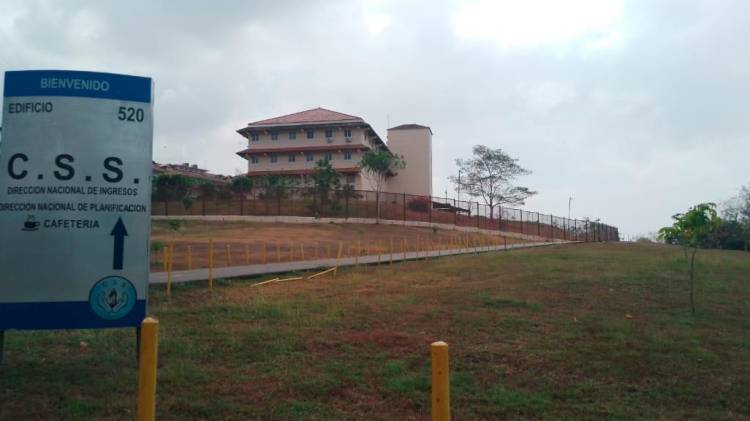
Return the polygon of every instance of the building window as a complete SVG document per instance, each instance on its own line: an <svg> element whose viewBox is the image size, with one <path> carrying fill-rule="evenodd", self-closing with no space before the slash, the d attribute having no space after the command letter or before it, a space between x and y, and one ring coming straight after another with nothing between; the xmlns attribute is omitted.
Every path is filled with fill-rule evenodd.
<svg viewBox="0 0 750 421"><path fill-rule="evenodd" d="M306 133L307 139L314 139L314 131L310 130L309 129Z"/></svg>
<svg viewBox="0 0 750 421"><path fill-rule="evenodd" d="M351 174L347 174L349 175L346 175L346 183L352 185L354 184L355 180L355 176Z"/></svg>
<svg viewBox="0 0 750 421"><path fill-rule="evenodd" d="M333 130L331 129L327 129L325 132L325 137L328 138L332 138L333 136Z"/></svg>
<svg viewBox="0 0 750 421"><path fill-rule="evenodd" d="M251 158L250 160L252 164L258 164L259 162L259 157L257 156L251 156Z"/></svg>
<svg viewBox="0 0 750 421"><path fill-rule="evenodd" d="M288 134L289 141L290 140L294 140L296 139L296 135L297 133L293 131L290 131Z"/></svg>
<svg viewBox="0 0 750 421"><path fill-rule="evenodd" d="M351 129L345 129L344 132L344 137L351 138L352 136L352 134Z"/></svg>
<svg viewBox="0 0 750 421"><path fill-rule="evenodd" d="M275 154L270 154L270 162L273 163L277 163L278 161L277 155Z"/></svg>
<svg viewBox="0 0 750 421"><path fill-rule="evenodd" d="M324 160L328 161L332 161L332 153L330 152L325 152L324 155Z"/></svg>
<svg viewBox="0 0 750 421"><path fill-rule="evenodd" d="M278 133L274 132L272 132L271 135L271 140L276 141L278 140Z"/></svg>
<svg viewBox="0 0 750 421"><path fill-rule="evenodd" d="M345 151L344 154L344 160L350 160L352 159L352 155L351 151Z"/></svg>
<svg viewBox="0 0 750 421"><path fill-rule="evenodd" d="M314 153L309 152L307 153L306 154L306 160L307 162L311 162L314 161L315 157Z"/></svg>
<svg viewBox="0 0 750 421"><path fill-rule="evenodd" d="M251 133L251 141L254 142L259 142L260 138L259 139L259 134L255 133Z"/></svg>
<svg viewBox="0 0 750 421"><path fill-rule="evenodd" d="M295 154L289 154L288 157L288 162L290 162L291 163L296 161L296 157Z"/></svg>

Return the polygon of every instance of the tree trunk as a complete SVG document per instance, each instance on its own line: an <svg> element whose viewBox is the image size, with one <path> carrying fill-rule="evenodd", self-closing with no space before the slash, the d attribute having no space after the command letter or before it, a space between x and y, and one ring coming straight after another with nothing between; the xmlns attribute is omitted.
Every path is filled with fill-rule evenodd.
<svg viewBox="0 0 750 421"><path fill-rule="evenodd" d="M697 252L697 248L693 248L690 264L690 299L692 315L695 316L695 310L694 291L695 287L694 278L694 268L695 256Z"/></svg>
<svg viewBox="0 0 750 421"><path fill-rule="evenodd" d="M380 220L380 190L379 188L376 192L376 224L379 224Z"/></svg>

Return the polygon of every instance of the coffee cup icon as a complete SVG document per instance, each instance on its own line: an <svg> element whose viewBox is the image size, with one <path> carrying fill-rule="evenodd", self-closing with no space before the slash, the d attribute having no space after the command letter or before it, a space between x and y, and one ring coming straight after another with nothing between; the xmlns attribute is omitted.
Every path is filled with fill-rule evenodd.
<svg viewBox="0 0 750 421"><path fill-rule="evenodd" d="M26 221L24 222L22 230L25 231L35 231L39 229L39 227L40 223L37 221L33 215L29 215Z"/></svg>

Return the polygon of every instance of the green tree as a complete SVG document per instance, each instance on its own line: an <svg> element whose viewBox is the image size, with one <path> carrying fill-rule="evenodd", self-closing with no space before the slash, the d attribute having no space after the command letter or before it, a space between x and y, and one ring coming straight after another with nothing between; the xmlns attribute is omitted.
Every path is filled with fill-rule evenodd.
<svg viewBox="0 0 750 421"><path fill-rule="evenodd" d="M336 191L336 196L338 200L344 200L345 204L345 214L347 218L349 215L349 203L351 199L358 199L362 197L359 193L355 190L353 185L345 183L342 188Z"/></svg>
<svg viewBox="0 0 750 421"><path fill-rule="evenodd" d="M294 187L295 183L290 178L282 176L273 175L269 175L262 178L261 185L264 190L266 198L271 198L282 199L286 197L290 188Z"/></svg>
<svg viewBox="0 0 750 421"><path fill-rule="evenodd" d="M692 249L688 262L689 268L691 314L695 315L695 301L694 297L695 285L694 271L696 254L699 248L706 248L715 246L716 234L722 224L722 220L718 217L715 203L703 203L690 208L686 213L681 213L671 216L675 223L671 226L661 228L658 233L659 239L669 244L675 244L684 246L685 250Z"/></svg>
<svg viewBox="0 0 750 421"><path fill-rule="evenodd" d="M330 191L339 188L341 184L340 175L332 166L328 160L321 160L316 163L314 171L311 176L314 183L313 194L314 198L313 211L317 217L322 209L331 202L330 197Z"/></svg>
<svg viewBox="0 0 750 421"><path fill-rule="evenodd" d="M377 219L380 220L380 196L387 180L397 175L397 171L406 168L406 163L403 157L397 154L392 153L386 149L372 149L364 153L359 165L365 172L374 185L376 192L376 211Z"/></svg>
<svg viewBox="0 0 750 421"><path fill-rule="evenodd" d="M724 208L722 214L727 223L724 231L727 241L730 245L724 247L726 248L743 249L747 252L750 248L750 185L741 187L737 196L733 197L724 204Z"/></svg>
<svg viewBox="0 0 750 421"><path fill-rule="evenodd" d="M490 216L494 215L495 206L506 204L513 205L523 205L526 199L538 193L526 187L516 186L513 182L517 177L531 174L531 171L520 166L517 159L511 157L501 149L491 149L482 145L477 145L472 148L473 157L469 159L456 159L456 163L459 169L460 176L452 176L448 179L472 197L481 198L490 209Z"/></svg>
<svg viewBox="0 0 750 421"><path fill-rule="evenodd" d="M169 215L169 202L174 201L184 201L188 194L190 189L190 180L187 178L179 174L160 174L154 178L152 186L154 199L160 201L164 202L165 210L165 214Z"/></svg>
<svg viewBox="0 0 750 421"><path fill-rule="evenodd" d="M231 189L234 194L239 198L240 202L240 215L244 214L244 203L247 195L251 193L254 186L254 182L253 179L246 175L240 175L232 178L231 185Z"/></svg>
<svg viewBox="0 0 750 421"><path fill-rule="evenodd" d="M205 215L206 213L206 202L213 200L216 196L216 187L214 183L205 181L197 186L198 192L198 197L201 201L202 210L202 214Z"/></svg>
<svg viewBox="0 0 750 421"><path fill-rule="evenodd" d="M289 191L296 184L293 180L287 177L274 175L263 176L261 180L261 185L263 192L260 198L269 199L276 199L277 214L281 214L282 199L288 197ZM268 201L266 201L266 213L270 215L268 207Z"/></svg>

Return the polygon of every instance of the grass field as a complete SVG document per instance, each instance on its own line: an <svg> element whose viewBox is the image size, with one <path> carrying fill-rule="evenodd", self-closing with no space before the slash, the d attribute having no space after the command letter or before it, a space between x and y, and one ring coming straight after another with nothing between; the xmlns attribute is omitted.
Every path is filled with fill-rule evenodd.
<svg viewBox="0 0 750 421"><path fill-rule="evenodd" d="M749 419L750 409L750 253L702 252L698 253L697 315L690 316L682 251L673 247L622 243L568 245L466 256L386 266L341 270L338 277L252 288L262 278L219 282L212 292L199 285L175 287L171 302L166 301L161 287L151 288L151 311L161 322L158 398L159 419L427 419L429 415L429 342L442 339L450 344L453 416L457 419L539 418ZM136 377L133 330L10 333L6 335L6 364L0 368L0 419L133 419L135 408Z"/></svg>

